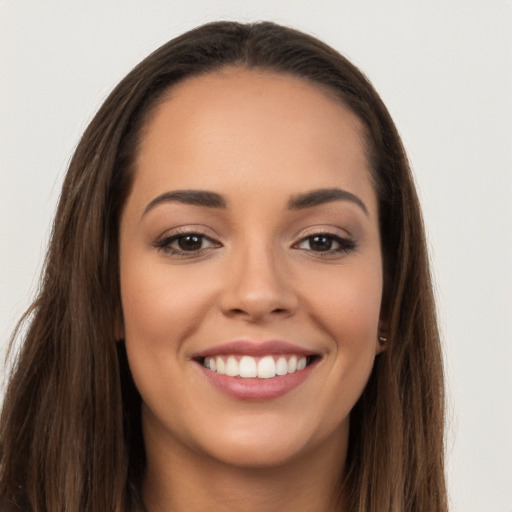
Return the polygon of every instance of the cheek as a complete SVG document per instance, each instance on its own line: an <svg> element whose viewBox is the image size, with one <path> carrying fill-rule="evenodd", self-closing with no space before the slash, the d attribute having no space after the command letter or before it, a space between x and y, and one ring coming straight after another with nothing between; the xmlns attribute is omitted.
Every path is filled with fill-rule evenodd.
<svg viewBox="0 0 512 512"><path fill-rule="evenodd" d="M336 273L331 270L329 279L316 279L315 294L311 294L310 305L316 324L327 334L331 341L331 352L326 361L329 365L331 378L330 383L333 387L331 398L335 401L331 404L334 408L341 402L350 408L342 412L346 415L362 393L372 369L375 356L379 348L378 333L382 295L382 274L380 265L376 265L364 265L352 268L340 268Z"/></svg>
<svg viewBox="0 0 512 512"><path fill-rule="evenodd" d="M126 338L136 339L145 344L163 344L168 348L170 343L179 349L180 340L188 336L191 330L195 329L209 299L207 281L199 274L191 276L185 272L179 272L164 265L145 265L147 266L127 267L121 271L121 295Z"/></svg>
<svg viewBox="0 0 512 512"><path fill-rule="evenodd" d="M317 320L327 330L340 349L354 344L355 348L376 342L380 315L383 282L380 264L359 265L352 267L342 267L335 270L329 269L322 275L315 275L307 289L312 290L309 294L305 294L304 300L308 300Z"/></svg>
<svg viewBox="0 0 512 512"><path fill-rule="evenodd" d="M123 310L125 342L130 369L136 385L144 401L151 410L164 410L172 394L172 403L179 403L182 396L187 396L183 389L183 379L179 377L183 372L186 361L183 357L184 343L197 330L211 295L200 276L196 279L182 271L178 272L166 265L135 264L131 265L126 263L121 269L121 297Z"/></svg>
<svg viewBox="0 0 512 512"><path fill-rule="evenodd" d="M125 260L121 268L121 297L123 312L125 343L132 376L144 400L151 402L151 398L154 394L164 396L169 385L169 381L173 381L173 389L179 388L180 382L175 382L172 376L180 374L184 341L192 335L198 327L208 299L207 289L189 275L184 279L185 271L178 272L167 265Z"/></svg>

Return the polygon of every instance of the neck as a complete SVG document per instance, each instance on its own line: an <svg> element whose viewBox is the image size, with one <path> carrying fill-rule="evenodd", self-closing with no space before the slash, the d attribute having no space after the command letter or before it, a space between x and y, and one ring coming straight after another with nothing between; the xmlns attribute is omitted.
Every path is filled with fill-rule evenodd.
<svg viewBox="0 0 512 512"><path fill-rule="evenodd" d="M262 512L302 512L314 510L318 512L338 512L344 510L341 492L341 484L348 436L342 436L337 432L340 439L334 447L332 438L310 453L304 454L282 464L271 467L238 467L201 455L180 446L174 446L172 450L160 449L151 451L151 443L147 444L147 469L142 488L142 496L147 512L203 512L207 511L224 512Z"/></svg>

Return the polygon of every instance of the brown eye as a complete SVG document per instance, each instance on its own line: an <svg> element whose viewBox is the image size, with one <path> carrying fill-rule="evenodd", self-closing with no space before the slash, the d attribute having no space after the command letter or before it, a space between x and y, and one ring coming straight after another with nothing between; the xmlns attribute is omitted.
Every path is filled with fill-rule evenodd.
<svg viewBox="0 0 512 512"><path fill-rule="evenodd" d="M184 233L170 236L164 238L155 243L155 247L159 250L167 254L181 256L199 254L208 249L220 247L222 245L203 234L197 233Z"/></svg>
<svg viewBox="0 0 512 512"><path fill-rule="evenodd" d="M308 236L300 240L295 246L296 248L312 252L332 254L349 252L354 249L356 245L355 242L350 239L327 233L320 233L318 234Z"/></svg>
<svg viewBox="0 0 512 512"><path fill-rule="evenodd" d="M175 239L175 241L178 246L180 250L187 251L196 251L201 249L203 245L203 236L194 234L189 235L185 235Z"/></svg>
<svg viewBox="0 0 512 512"><path fill-rule="evenodd" d="M333 241L332 237L330 237L323 235L316 235L309 238L309 246L311 250L316 251L327 251L331 250L333 245Z"/></svg>

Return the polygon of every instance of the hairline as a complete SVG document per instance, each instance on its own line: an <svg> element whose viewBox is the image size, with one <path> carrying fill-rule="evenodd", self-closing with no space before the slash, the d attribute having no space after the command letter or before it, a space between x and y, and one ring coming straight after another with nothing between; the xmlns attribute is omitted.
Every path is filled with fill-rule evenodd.
<svg viewBox="0 0 512 512"><path fill-rule="evenodd" d="M124 202L121 206L121 215L132 188L137 168L137 161L144 138L152 121L163 104L173 99L173 91L197 79L214 75L222 75L225 71L259 73L269 76L282 77L289 77L310 85L331 100L342 106L350 113L361 142L361 146L366 162L371 185L376 195L378 204L380 203L380 197L378 184L377 169L375 163L375 142L371 134L371 130L363 118L349 103L341 91L330 85L295 71L281 69L277 66L253 64L242 61L238 61L231 63L222 63L211 68L193 72L170 83L149 100L148 105L142 105L140 116L136 121L134 133L135 137L135 146L133 150L133 157L130 169L124 170L132 173L131 182L126 193Z"/></svg>

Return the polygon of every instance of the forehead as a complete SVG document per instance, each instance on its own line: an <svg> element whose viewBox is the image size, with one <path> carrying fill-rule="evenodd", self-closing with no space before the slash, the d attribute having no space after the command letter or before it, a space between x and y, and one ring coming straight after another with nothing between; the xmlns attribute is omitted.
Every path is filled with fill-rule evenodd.
<svg viewBox="0 0 512 512"><path fill-rule="evenodd" d="M350 189L372 188L365 146L364 130L361 121L330 92L304 79L265 71L228 68L185 80L167 92L152 113L144 128L136 161L135 185L151 184L151 188L215 188L219 185L229 188L230 183L240 186L244 184L252 190L256 187L267 188L269 193L281 185L288 187L290 194L300 193L304 187L315 188L338 186Z"/></svg>

